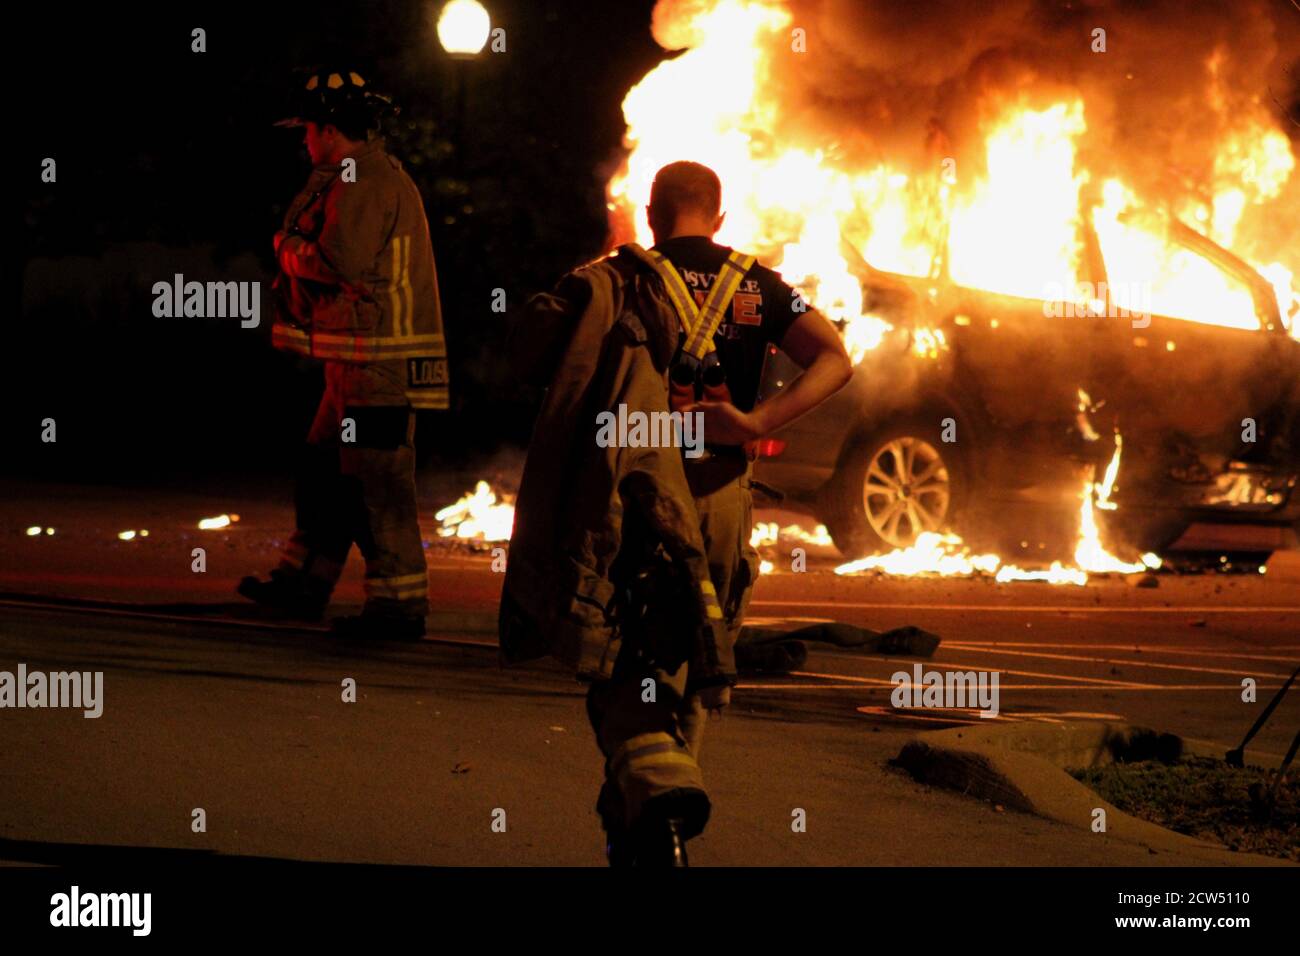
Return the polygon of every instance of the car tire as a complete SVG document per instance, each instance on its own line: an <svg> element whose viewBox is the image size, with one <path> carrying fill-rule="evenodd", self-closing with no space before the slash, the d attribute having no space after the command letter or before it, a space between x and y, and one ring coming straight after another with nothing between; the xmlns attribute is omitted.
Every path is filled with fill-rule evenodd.
<svg viewBox="0 0 1300 956"><path fill-rule="evenodd" d="M851 442L821 493L819 513L840 553L851 559L911 545L922 530L943 532L953 530L967 497L969 468L953 442L943 442L937 416L931 421L922 416L893 423ZM924 482L920 489L915 488L918 479Z"/></svg>

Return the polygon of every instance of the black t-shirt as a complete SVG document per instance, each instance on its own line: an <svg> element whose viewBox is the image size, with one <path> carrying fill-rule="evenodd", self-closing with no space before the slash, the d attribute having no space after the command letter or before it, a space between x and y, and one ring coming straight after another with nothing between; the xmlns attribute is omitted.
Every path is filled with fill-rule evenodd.
<svg viewBox="0 0 1300 956"><path fill-rule="evenodd" d="M767 343L780 345L785 333L802 312L796 310L797 293L774 271L756 263L742 281L714 336L714 345L726 373L733 404L743 411L751 410L757 397ZM717 278L717 273L732 250L703 236L684 236L667 240L654 247L672 262L700 304Z"/></svg>

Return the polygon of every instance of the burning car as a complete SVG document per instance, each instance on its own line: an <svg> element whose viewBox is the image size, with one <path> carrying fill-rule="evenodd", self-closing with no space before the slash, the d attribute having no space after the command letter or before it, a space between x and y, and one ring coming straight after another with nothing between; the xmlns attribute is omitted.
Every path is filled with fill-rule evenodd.
<svg viewBox="0 0 1300 956"><path fill-rule="evenodd" d="M970 547L997 547L975 563L1012 578L1022 573L998 555L1058 562L1061 578L1151 566L1144 552L1191 548L1257 556L1294 543L1300 508L1300 298L1296 288L1300 195L1295 132L1267 92L1264 69L1278 54L1262 37L1237 35L1270 22L1258 7L1239 15L1208 9L1196 28L1143 7L1133 21L1176 44L1180 56L1160 61L1130 45L1101 57L1076 42L1084 8L1064 7L1026 32L1017 17L954 4L932 12L952 42L938 48L914 4L876 4L854 17L848 5L809 6L793 0L699 0L658 5L652 25L657 42L674 53L645 75L624 98L627 157L607 188L613 241L652 241L644 210L655 169L674 159L696 159L720 173L726 218L716 240L755 254L840 327L857 372L838 397L763 443L755 477L822 521L847 556L920 547L915 560L890 561L910 573L951 557L965 570ZM796 369L774 350L765 373L766 395L787 385ZM1110 555L1109 546L1131 548L1126 560Z"/></svg>
<svg viewBox="0 0 1300 956"><path fill-rule="evenodd" d="M1203 549L1263 555L1295 543L1292 528L1300 513L1300 342L1289 334L1271 284L1247 263L1175 219L1166 221L1166 239L1220 277L1220 312L1189 319L1160 314L1158 295L1152 313L1133 311L1108 279L1117 273L1106 251L1123 252L1092 227L1080 239L1091 253L1081 289L1101 295L1082 301L1033 299L970 288L954 281L937 254L935 274L923 279L879 271L859 262L865 309L885 323L880 344L863 352L850 385L828 403L763 443L755 476L825 523L838 549L848 556L911 546L922 532L955 531L970 543L1033 557L1057 557L1078 528L1076 499L1082 473L1102 474L1114 462L1102 508L1107 536L1137 551ZM764 396L787 385L799 370L774 348L764 374Z"/></svg>

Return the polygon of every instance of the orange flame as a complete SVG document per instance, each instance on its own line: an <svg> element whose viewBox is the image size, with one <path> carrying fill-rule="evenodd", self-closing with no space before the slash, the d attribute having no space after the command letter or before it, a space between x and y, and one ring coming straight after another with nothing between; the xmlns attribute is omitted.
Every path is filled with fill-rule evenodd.
<svg viewBox="0 0 1300 956"><path fill-rule="evenodd" d="M855 360L880 343L889 323L864 311L861 288L843 254L847 245L875 269L927 277L945 260L952 279L961 285L1030 298L1105 302L1105 295L1079 291L1082 191L1095 177L1081 165L1076 144L1087 129L1086 102L1076 95L1039 110L1013 100L995 113L984 134L985 170L969 175L945 157L943 169L908 170L888 163L854 168L831 135L796 127L773 79L793 16L780 0L703 0L670 8L655 24L661 42L684 53L653 68L624 98L629 158L608 185L609 204L618 239L652 243L644 209L655 171L669 162L688 158L713 167L722 178L727 218L717 240L759 254L841 328ZM1300 260L1282 261L1292 250L1260 250L1239 233L1245 210L1278 199L1296 164L1284 133L1252 117L1239 121L1220 144L1210 195L1187 198L1172 210L1144 203L1122 179L1101 180L1092 215L1115 306L1140 313L1147 300L1155 314L1236 328L1257 328L1251 291L1168 237L1170 211L1261 269L1275 288L1285 323L1300 338L1300 304L1293 282ZM1208 106L1226 111L1218 62L1206 63Z"/></svg>
<svg viewBox="0 0 1300 956"><path fill-rule="evenodd" d="M783 0L700 0L657 9L656 35L665 48L684 51L650 71L623 100L628 158L607 188L615 239L653 243L644 210L655 171L671 161L689 159L711 166L722 178L726 219L717 241L758 254L839 326L854 362L879 345L892 325L866 308L854 256L880 271L937 279L944 270L959 285L1044 301L1045 315L1060 315L1050 303L1071 302L1120 315L1148 313L1220 326L1255 330L1260 325L1252 290L1179 242L1175 218L1253 264L1274 288L1283 324L1300 339L1299 253L1246 232L1247 211L1279 200L1296 164L1288 137L1258 116L1231 117L1217 56L1206 62L1206 107L1226 119L1211 182L1177 202L1146 200L1120 176L1095 174L1083 161L1079 146L1089 127L1083 93L1061 95L1044 107L1013 98L990 107L982 132L983 166L976 174L956 167L952 157L934 157L937 167L916 169L874 159L865 166L851 162L835 133L809 127L806 105L787 103L777 79L793 19ZM874 569L897 573L995 573L999 580L1037 579L1081 585L1090 573L1142 571L1159 563L1148 554L1140 564L1116 559L1100 543L1094 509L1109 509L1122 446L1117 435L1115 455L1100 482L1090 477L1083 489L1075 566L1028 571L1002 564L996 555L972 555L956 536L922 535L913 547L843 565L840 573ZM948 346L941 329L912 331L913 351L933 359ZM1106 289L1091 285L1097 256L1105 272ZM1097 235L1095 256L1084 252L1085 226ZM775 528L756 533L765 544L777 536Z"/></svg>
<svg viewBox="0 0 1300 956"><path fill-rule="evenodd" d="M474 491L464 495L455 502L439 510L434 517L442 524L438 531L439 536L492 542L510 540L514 517L514 503L503 495L501 501L486 481L479 480L476 484Z"/></svg>

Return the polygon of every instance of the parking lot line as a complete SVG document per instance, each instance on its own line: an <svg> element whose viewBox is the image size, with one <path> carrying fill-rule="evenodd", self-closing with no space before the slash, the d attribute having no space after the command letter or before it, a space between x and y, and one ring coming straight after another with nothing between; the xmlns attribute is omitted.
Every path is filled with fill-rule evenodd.
<svg viewBox="0 0 1300 956"><path fill-rule="evenodd" d="M824 679L832 683L797 683L793 682L760 684L744 682L736 685L738 690L760 690L809 692L836 690L883 690L897 686L886 680L856 678L844 675L796 671L789 674L793 677L808 677ZM1108 687L1106 692L1148 692L1231 691L1240 692L1242 686L1234 684L1184 684L1160 685L1138 684ZM1097 691L1098 687L1091 684L1013 684L1000 682L998 691ZM1280 682L1274 685L1259 684L1257 688L1260 692L1276 690L1282 686ZM849 683L834 683L834 681L852 681Z"/></svg>
<svg viewBox="0 0 1300 956"><path fill-rule="evenodd" d="M1063 674L1015 669L1000 669L1000 673L1028 677L1042 678L1050 680L1068 680L1102 686L1120 686L1131 687L1154 686L1137 681L1090 677L1074 674ZM931 661L927 664L930 669L951 670L956 671L985 670L985 668L970 664L960 664L948 662Z"/></svg>
<svg viewBox="0 0 1300 956"><path fill-rule="evenodd" d="M856 602L791 600L752 600L750 607L804 607L897 610L933 610L1011 614L1019 612L1036 613L1127 614L1266 614L1275 613L1300 615L1300 606L1276 606L1228 607L1220 605L1171 607L1167 606L1129 607L1051 605L1023 605L945 604Z"/></svg>
<svg viewBox="0 0 1300 956"><path fill-rule="evenodd" d="M1052 712L1032 711L1020 712L1002 711L990 718L983 716L978 709L966 708L935 708L931 713L923 714L910 710L903 710L875 705L865 705L856 708L857 712L869 716L889 717L894 719L959 724L979 725L990 719L1004 722L1029 721L1064 723L1070 720L1124 720L1123 715L1092 712Z"/></svg>
<svg viewBox="0 0 1300 956"><path fill-rule="evenodd" d="M1156 669L1177 670L1211 674L1224 674L1233 675L1240 674L1240 670L1234 670L1186 664L1178 664L1115 658L1111 657L1105 658L992 648L994 647L981 647L977 648L964 648L973 652L1101 664L1122 665ZM1285 678L1290 674L1284 673L1266 673L1258 676Z"/></svg>
<svg viewBox="0 0 1300 956"><path fill-rule="evenodd" d="M1212 647L1193 647L1127 643L1123 644L1080 644L1068 642L1056 643L1048 642L958 641L944 640L943 646L975 650L990 648L1050 648L1084 650L1123 650L1133 652L1166 654L1183 653L1214 657L1254 660L1285 663L1295 663L1296 657L1284 656L1249 654L1227 651ZM1268 645L1275 650L1300 650L1300 645Z"/></svg>
<svg viewBox="0 0 1300 956"><path fill-rule="evenodd" d="M1106 688L1141 689L1153 689L1160 685L1147 684L1133 681L1118 681L1106 679L1015 670L1001 670L1000 674L1045 678L1050 680L1073 681L1096 690L1101 686ZM804 676L879 686L896 686L893 680L886 678L862 677L847 674L804 671L790 671L791 675ZM969 665L962 665L947 663L932 662L927 665L927 670L977 671L985 669ZM1040 689L1055 689L1060 685L1046 684ZM1000 682L1000 689L1010 689L1013 685Z"/></svg>

